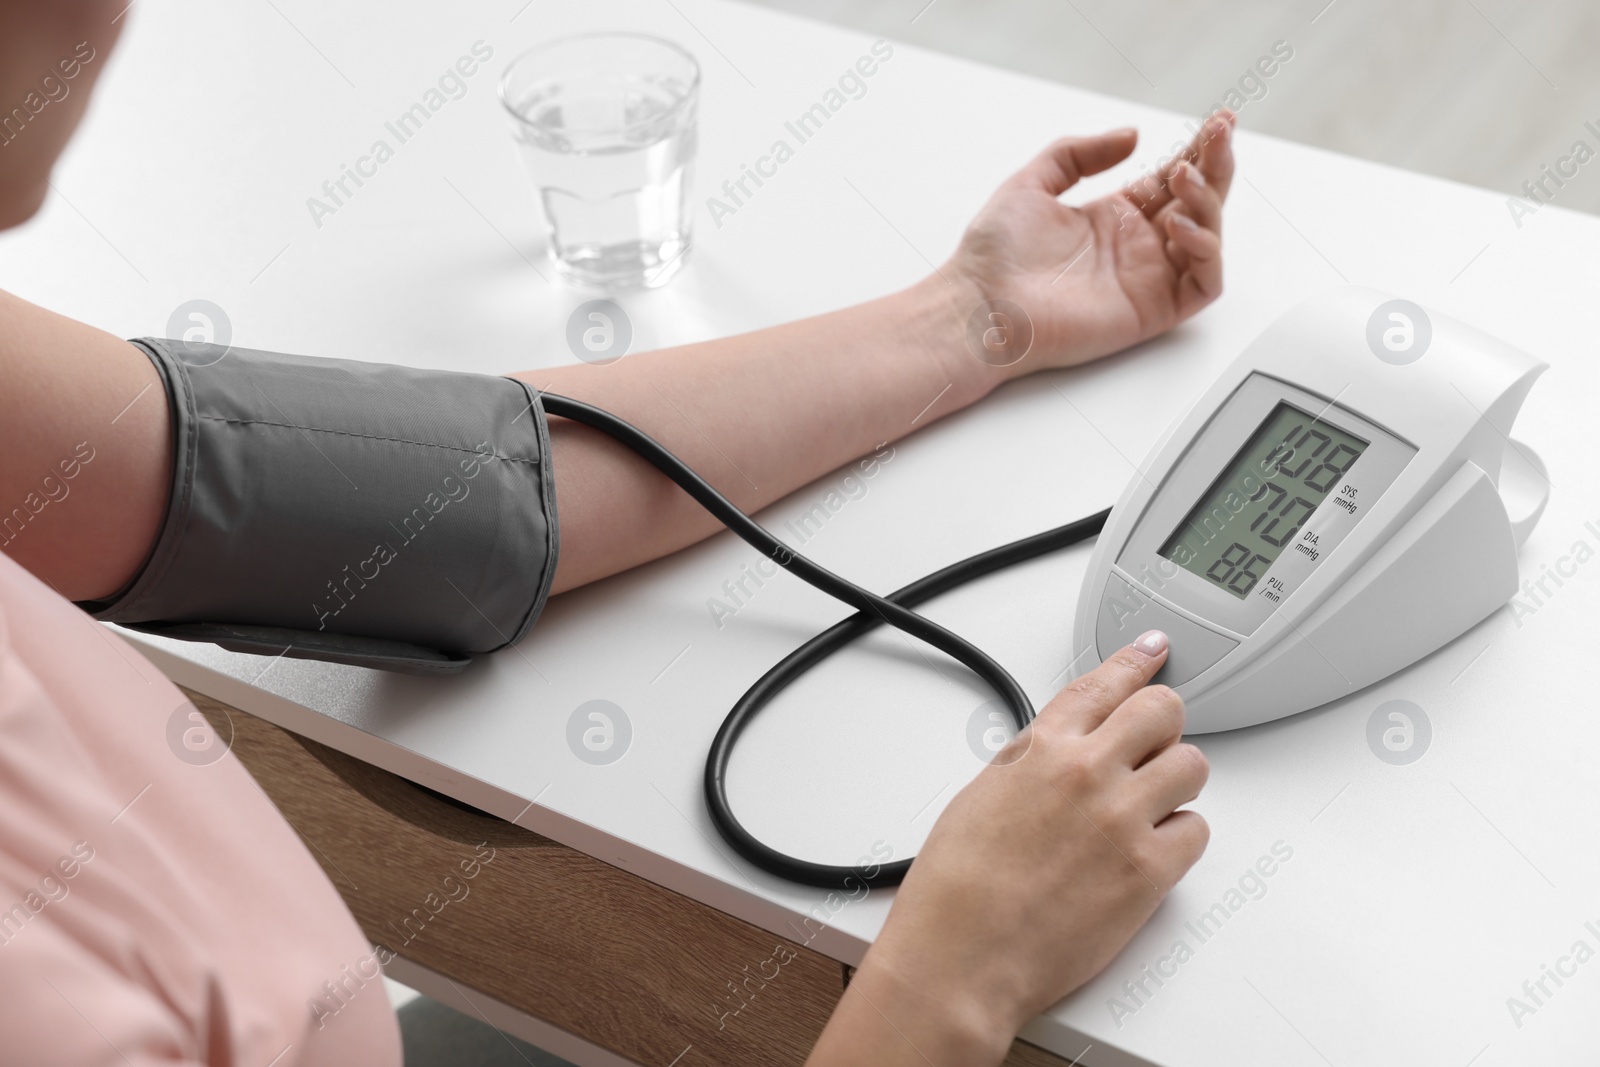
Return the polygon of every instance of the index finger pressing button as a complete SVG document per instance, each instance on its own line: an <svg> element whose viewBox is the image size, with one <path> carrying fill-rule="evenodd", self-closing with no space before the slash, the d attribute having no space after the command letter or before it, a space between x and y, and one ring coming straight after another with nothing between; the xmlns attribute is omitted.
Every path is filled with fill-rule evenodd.
<svg viewBox="0 0 1600 1067"><path fill-rule="evenodd" d="M1114 571L1108 578L1098 614L1096 629L1097 658L1106 658L1147 630L1160 629L1170 637L1170 649L1167 661L1154 677L1153 682L1175 687L1195 677L1237 646L1238 642L1187 618L1157 602Z"/></svg>

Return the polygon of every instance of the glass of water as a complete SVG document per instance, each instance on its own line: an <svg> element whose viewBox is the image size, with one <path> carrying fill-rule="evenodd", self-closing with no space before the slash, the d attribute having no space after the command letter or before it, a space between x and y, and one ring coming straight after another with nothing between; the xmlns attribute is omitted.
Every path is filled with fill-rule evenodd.
<svg viewBox="0 0 1600 1067"><path fill-rule="evenodd" d="M696 115L701 72L692 55L673 43L641 34L608 32L572 35L537 46L512 62L501 81L500 96L510 115L523 162L538 191L553 261L564 277L587 287L607 290L662 285L681 267L690 249L690 183L696 144Z"/></svg>

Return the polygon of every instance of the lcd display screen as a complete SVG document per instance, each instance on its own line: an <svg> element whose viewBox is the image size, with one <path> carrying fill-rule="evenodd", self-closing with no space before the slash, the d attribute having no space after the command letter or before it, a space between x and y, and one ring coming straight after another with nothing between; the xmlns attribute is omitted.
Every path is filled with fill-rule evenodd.
<svg viewBox="0 0 1600 1067"><path fill-rule="evenodd" d="M1286 403L1279 403L1227 466L1159 551L1162 556L1238 598L1247 596L1325 498L1338 487L1342 477L1370 443Z"/></svg>

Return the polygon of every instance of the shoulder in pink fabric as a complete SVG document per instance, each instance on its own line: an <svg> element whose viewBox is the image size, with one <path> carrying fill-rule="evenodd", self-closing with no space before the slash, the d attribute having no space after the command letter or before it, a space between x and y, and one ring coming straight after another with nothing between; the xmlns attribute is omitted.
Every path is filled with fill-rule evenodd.
<svg viewBox="0 0 1600 1067"><path fill-rule="evenodd" d="M398 1027L367 941L335 890L294 832L182 694L129 645L0 554L0 1027L6 1063L332 1067L400 1064Z"/></svg>

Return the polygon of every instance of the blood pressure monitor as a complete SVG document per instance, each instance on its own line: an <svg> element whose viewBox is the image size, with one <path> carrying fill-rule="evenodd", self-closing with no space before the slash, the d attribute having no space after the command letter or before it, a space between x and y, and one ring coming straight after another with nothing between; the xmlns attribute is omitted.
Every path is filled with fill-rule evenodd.
<svg viewBox="0 0 1600 1067"><path fill-rule="evenodd" d="M1297 307L1270 326L1166 433L1113 508L960 560L882 596L818 566L764 529L660 444L618 417L569 398L543 394L546 412L594 426L642 455L747 542L785 570L856 609L851 615L802 644L753 683L728 714L711 744L704 779L707 807L718 830L739 854L766 871L815 886L896 884L910 867L906 858L858 869L787 856L742 826L727 796L728 765L740 734L785 685L885 622L957 659L992 687L1022 728L1035 717L1031 701L1015 679L983 650L913 610L928 599L1005 568L1099 535L1078 603L1073 647L1083 672L1150 629L1170 636L1170 653L1154 681L1172 686L1186 701L1190 734L1228 730L1291 715L1356 691L1431 653L1502 606L1517 589L1516 552L1546 506L1549 484L1537 457L1507 434L1543 364L1479 331L1369 290L1344 289Z"/></svg>
<svg viewBox="0 0 1600 1067"><path fill-rule="evenodd" d="M1296 713L1361 689L1437 649L1505 604L1518 588L1516 552L1544 509L1549 487L1539 458L1509 437L1510 426L1544 364L1468 326L1426 313L1373 291L1351 288L1315 299L1287 313L1252 343L1160 441L1113 510L1096 546L1078 605L1074 645L1083 672L1148 629L1163 629L1171 639L1169 659L1155 680L1173 687L1186 702L1190 734L1229 730ZM1384 337L1385 315L1393 315L1420 350L1408 359L1368 340Z"/></svg>

